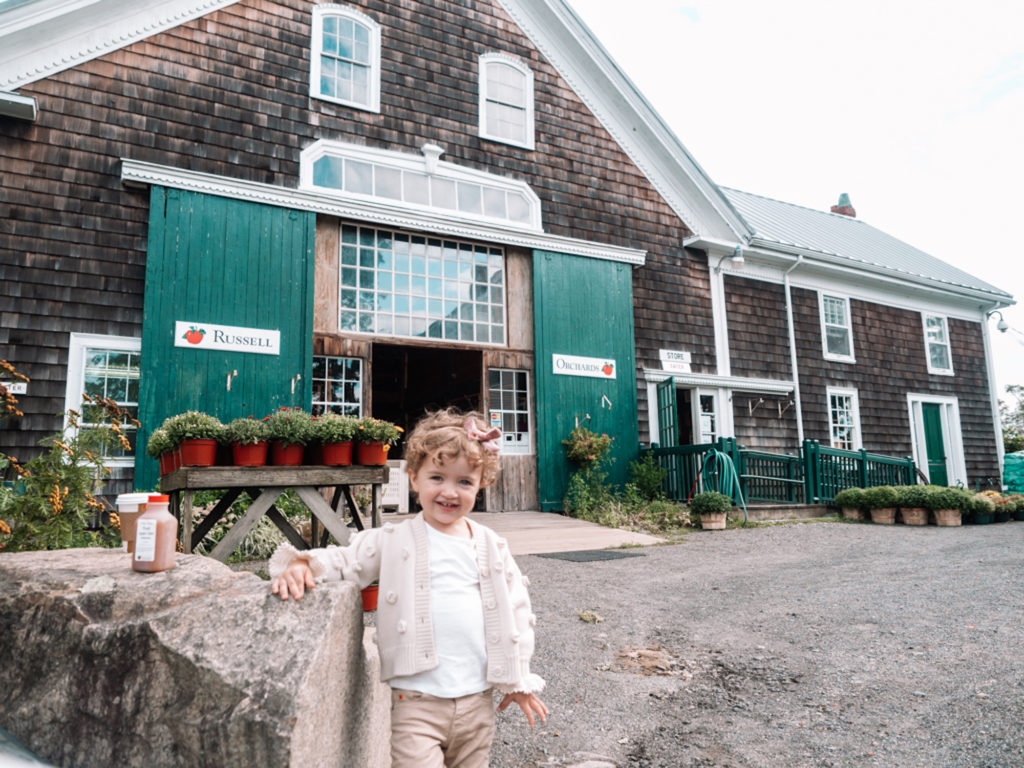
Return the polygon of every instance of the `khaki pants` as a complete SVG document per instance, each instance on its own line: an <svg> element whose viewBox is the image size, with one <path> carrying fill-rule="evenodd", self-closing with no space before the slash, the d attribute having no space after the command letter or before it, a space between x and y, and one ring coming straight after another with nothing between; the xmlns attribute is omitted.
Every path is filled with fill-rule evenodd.
<svg viewBox="0 0 1024 768"><path fill-rule="evenodd" d="M441 698L418 692L393 688L391 696L391 748L392 768L487 768L495 727L495 709L491 690L452 699Z"/></svg>

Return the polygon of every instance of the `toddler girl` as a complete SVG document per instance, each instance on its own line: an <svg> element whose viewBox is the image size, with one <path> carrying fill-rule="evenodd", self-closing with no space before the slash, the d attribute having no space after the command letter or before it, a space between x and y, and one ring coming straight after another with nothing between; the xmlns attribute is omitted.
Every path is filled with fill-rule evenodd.
<svg viewBox="0 0 1024 768"><path fill-rule="evenodd" d="M452 409L427 414L408 437L405 451L411 485L423 510L414 518L357 533L347 546L300 551L285 542L270 559L271 590L283 600L298 599L318 581L343 578L363 586L379 580L377 633L382 679L392 687L392 768L487 767L494 730L493 688L503 695L498 712L514 702L521 708L532 728L536 716L546 723L547 708L537 696L545 682L528 668L534 645L534 622L527 590L528 580L519 571L504 540L487 527L467 518L480 488L492 484L497 476L500 430L486 428L479 413L464 414Z"/></svg>

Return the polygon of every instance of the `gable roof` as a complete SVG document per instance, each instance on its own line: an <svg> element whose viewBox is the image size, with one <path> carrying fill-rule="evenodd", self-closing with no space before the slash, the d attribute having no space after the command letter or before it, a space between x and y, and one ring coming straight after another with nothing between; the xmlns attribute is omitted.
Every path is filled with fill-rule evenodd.
<svg viewBox="0 0 1024 768"><path fill-rule="evenodd" d="M858 219L840 214L816 210L721 186L722 191L754 231L751 244L797 255L801 254L917 282L939 283L960 292L965 289L985 295L992 301L1004 304L1014 301L1010 294L977 278Z"/></svg>

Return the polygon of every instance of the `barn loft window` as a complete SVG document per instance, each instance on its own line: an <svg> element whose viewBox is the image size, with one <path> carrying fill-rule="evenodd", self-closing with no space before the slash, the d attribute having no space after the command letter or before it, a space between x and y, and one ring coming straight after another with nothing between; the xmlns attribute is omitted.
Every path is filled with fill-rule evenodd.
<svg viewBox="0 0 1024 768"><path fill-rule="evenodd" d="M528 374L526 370L493 368L488 370L488 411L491 416L491 423L502 429L502 452L509 454L526 454L530 453L531 439Z"/></svg>
<svg viewBox="0 0 1024 768"><path fill-rule="evenodd" d="M310 91L313 97L375 112L380 112L380 27L374 20L357 10L340 5L327 4L313 6Z"/></svg>
<svg viewBox="0 0 1024 768"><path fill-rule="evenodd" d="M313 359L312 382L312 415L317 416L330 412L357 417L362 416L362 359L352 358L314 355Z"/></svg>
<svg viewBox="0 0 1024 768"><path fill-rule="evenodd" d="M532 71L522 62L508 55L497 53L488 53L479 57L479 134L482 138L534 149L534 100Z"/></svg>
<svg viewBox="0 0 1024 768"><path fill-rule="evenodd" d="M923 318L928 370L930 374L950 375L954 373L953 368L948 330L947 317L935 315L924 315Z"/></svg>
<svg viewBox="0 0 1024 768"><path fill-rule="evenodd" d="M303 151L300 160L300 185L304 188L326 191L339 196L362 200L373 200L395 208L442 213L447 217L494 222L524 230L538 231L542 228L540 200L525 182L437 160L443 149L426 143L421 154L389 151L321 139Z"/></svg>
<svg viewBox="0 0 1024 768"><path fill-rule="evenodd" d="M820 294L820 318L821 322L823 350L825 359L847 362L855 362L854 358L849 299L844 297Z"/></svg>
<svg viewBox="0 0 1024 768"><path fill-rule="evenodd" d="M340 331L346 332L483 344L505 344L505 296L503 251L499 248L347 224L342 226L340 252Z"/></svg>
<svg viewBox="0 0 1024 768"><path fill-rule="evenodd" d="M846 450L859 450L861 446L861 438L858 394L856 390L848 389L828 388L827 393L829 410L830 436L831 447Z"/></svg>

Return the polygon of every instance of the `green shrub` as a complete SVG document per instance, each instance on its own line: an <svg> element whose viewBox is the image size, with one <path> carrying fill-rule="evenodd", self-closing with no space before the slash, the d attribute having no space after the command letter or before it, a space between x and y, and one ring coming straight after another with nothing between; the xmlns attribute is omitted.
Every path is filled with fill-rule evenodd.
<svg viewBox="0 0 1024 768"><path fill-rule="evenodd" d="M974 494L967 499L967 511L974 515L993 514L995 507L991 499L981 494Z"/></svg>
<svg viewBox="0 0 1024 768"><path fill-rule="evenodd" d="M926 507L925 503L928 495L928 489L922 485L912 485L908 486L900 486L896 488L897 496L897 506L904 509L921 508Z"/></svg>
<svg viewBox="0 0 1024 768"><path fill-rule="evenodd" d="M203 439L221 440L223 432L223 424L214 416L198 411L186 411L186 412L172 416L165 420L161 427L165 431L173 449L178 447L184 440Z"/></svg>
<svg viewBox="0 0 1024 768"><path fill-rule="evenodd" d="M698 515L722 512L727 512L732 509L733 504L731 498L724 494L713 491L707 491L696 494L692 499L690 505L691 512Z"/></svg>
<svg viewBox="0 0 1024 768"><path fill-rule="evenodd" d="M857 487L843 489L834 496L833 503L838 507L843 508L866 509L866 501L864 489Z"/></svg>
<svg viewBox="0 0 1024 768"><path fill-rule="evenodd" d="M222 435L222 439L225 444L251 445L268 441L268 430L266 422L252 418L241 417L233 420L225 426Z"/></svg>
<svg viewBox="0 0 1024 768"><path fill-rule="evenodd" d="M869 510L891 508L896 507L898 498L895 488L883 485L865 489L865 502Z"/></svg>
<svg viewBox="0 0 1024 768"><path fill-rule="evenodd" d="M265 419L268 440L279 442L286 445L298 444L305 445L312 440L312 419L311 414L299 408L280 408Z"/></svg>
<svg viewBox="0 0 1024 768"><path fill-rule="evenodd" d="M660 499L664 497L663 486L667 473L659 464L652 452L646 452L640 458L629 463L629 469L632 479L632 483L642 497L648 500Z"/></svg>
<svg viewBox="0 0 1024 768"><path fill-rule="evenodd" d="M925 505L929 510L946 509L959 509L966 512L969 495L961 489L951 487L929 486L925 498Z"/></svg>
<svg viewBox="0 0 1024 768"><path fill-rule="evenodd" d="M604 433L599 435L583 425L578 425L570 431L568 438L561 440L566 450L566 456L570 461L583 467L600 463L609 452L613 438Z"/></svg>
<svg viewBox="0 0 1024 768"><path fill-rule="evenodd" d="M162 455L171 451L175 448L166 430L162 427L154 430L147 441L146 450L147 455L154 458L158 458Z"/></svg>
<svg viewBox="0 0 1024 768"><path fill-rule="evenodd" d="M325 413L313 422L313 432L314 438L325 444L351 442L359 428L359 419L334 413Z"/></svg>

